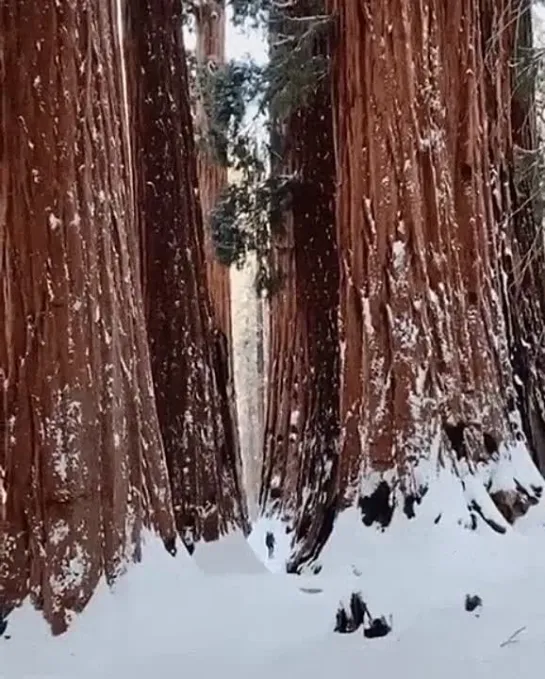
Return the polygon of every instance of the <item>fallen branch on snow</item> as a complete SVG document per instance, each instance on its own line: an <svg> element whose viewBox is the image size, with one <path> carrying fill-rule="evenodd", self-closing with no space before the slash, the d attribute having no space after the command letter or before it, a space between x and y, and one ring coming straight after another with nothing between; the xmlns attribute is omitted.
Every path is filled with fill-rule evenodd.
<svg viewBox="0 0 545 679"><path fill-rule="evenodd" d="M507 645L512 644L518 643L518 639L517 638L520 633L526 630L526 626L523 626L512 633L510 637L500 644L500 648L502 648Z"/></svg>

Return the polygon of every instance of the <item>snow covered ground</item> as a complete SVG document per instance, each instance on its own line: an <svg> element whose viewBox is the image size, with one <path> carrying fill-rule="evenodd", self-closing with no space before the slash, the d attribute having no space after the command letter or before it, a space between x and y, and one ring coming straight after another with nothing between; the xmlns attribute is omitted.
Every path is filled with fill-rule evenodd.
<svg viewBox="0 0 545 679"><path fill-rule="evenodd" d="M420 679L486 679L524 679L538 674L545 665L545 529L536 515L503 537L483 527L475 531L426 525L422 522L402 519L384 535L362 527L354 513L341 516L331 548L324 553L322 572L316 576L292 576L267 571L241 539L230 538L197 551L196 563L185 554L173 559L152 539L146 547L142 564L132 567L111 593L104 586L65 636L53 639L38 614L27 606L11 615L5 637L0 640L0 678L5 679L60 679L180 677L211 678L316 679L346 676L414 677ZM383 639L365 639L360 631L347 636L333 633L337 602L360 589L373 615L393 615L393 632ZM474 614L464 611L465 594L479 594L484 606Z"/></svg>

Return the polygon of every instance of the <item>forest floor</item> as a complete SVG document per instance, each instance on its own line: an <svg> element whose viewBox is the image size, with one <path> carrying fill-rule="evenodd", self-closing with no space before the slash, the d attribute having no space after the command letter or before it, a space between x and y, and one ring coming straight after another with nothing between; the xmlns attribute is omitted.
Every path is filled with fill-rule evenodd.
<svg viewBox="0 0 545 679"><path fill-rule="evenodd" d="M27 605L11 615L5 637L0 639L0 678L5 679L143 679L167 677L261 679L331 679L336 676L405 677L422 679L479 678L509 679L533 677L545 664L545 529L542 519L525 521L506 535L498 535L483 527L472 531L399 520L384 534L365 528L348 512L339 519L335 534L324 554L322 572L315 576L290 576L266 569L241 538L227 538L224 542L198 550L195 561L184 554L173 559L152 539L146 546L143 563L131 568L111 592L104 586L65 636L52 639L42 618ZM393 632L382 639L365 639L361 631L346 636L333 633L337 603L359 589L374 616L393 616ZM249 543L266 559L263 535L268 526L259 523ZM471 614L464 610L465 595L479 594L484 605ZM277 558L269 562L273 571L283 562L282 541L277 539Z"/></svg>

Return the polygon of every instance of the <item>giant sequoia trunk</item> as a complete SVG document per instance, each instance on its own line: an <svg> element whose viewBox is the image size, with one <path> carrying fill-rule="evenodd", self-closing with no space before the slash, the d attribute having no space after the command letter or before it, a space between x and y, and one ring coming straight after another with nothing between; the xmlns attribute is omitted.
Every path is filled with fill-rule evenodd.
<svg viewBox="0 0 545 679"><path fill-rule="evenodd" d="M0 228L0 616L30 594L57 632L64 630L72 613L83 609L102 574L111 582L127 559L139 558L141 527L153 524L172 548L175 536L167 473L154 402L138 267L138 245L129 194L127 130L121 102L121 54L114 1L94 0L76 3L67 0L4 0L1 11Z"/></svg>
<svg viewBox="0 0 545 679"><path fill-rule="evenodd" d="M232 336L231 326L230 275L230 268L219 261L216 256L210 226L211 213L221 196L227 184L227 166L220 163L207 143L203 141L200 146L197 157L197 165L199 192L204 219L205 255L209 289L211 293L214 323L225 334L230 347ZM196 57L199 68L206 72L219 69L225 62L225 29L226 25L225 0L205 0L195 8L197 44L196 42ZM196 124L203 140L207 137L210 124L202 100L198 100L197 109Z"/></svg>
<svg viewBox="0 0 545 679"><path fill-rule="evenodd" d="M437 462L459 475L473 524L479 514L500 531L541 494L541 480L529 458L518 409L508 339L509 293L505 290L501 254L513 240L511 211L500 199L510 175L513 140L509 111L512 93L510 62L514 53L514 0L410 1L334 0L332 5L338 16L334 86L337 163L337 230L341 261L341 396L342 440L338 486L346 505L358 501L366 523L388 524L396 507L402 504L409 517L435 478ZM479 482L466 483L465 477L478 474Z"/></svg>
<svg viewBox="0 0 545 679"><path fill-rule="evenodd" d="M213 329L204 258L202 215L197 199L197 183L187 68L182 36L181 8L178 0L144 0L126 3L127 57L131 120L135 151L137 216L145 251L142 269L145 286L147 321L157 405L170 475L176 524L187 545L199 539L214 540L235 525L246 529L247 517L241 482L240 458L229 390L230 370L226 337Z"/></svg>
<svg viewBox="0 0 545 679"><path fill-rule="evenodd" d="M339 349L337 323L339 288L339 271L335 232L334 199L334 158L331 104L328 83L326 77L314 90L305 106L293 113L282 123L280 165L275 171L293 175L292 208L274 241L275 265L283 276L281 289L273 295L270 304L269 374L261 500L262 510L267 514L281 514L294 530L294 552L298 559L310 558L329 535L335 511L334 486L338 456L339 417ZM304 17L309 4L298 3L297 18ZM325 52L325 45L316 42L314 53Z"/></svg>

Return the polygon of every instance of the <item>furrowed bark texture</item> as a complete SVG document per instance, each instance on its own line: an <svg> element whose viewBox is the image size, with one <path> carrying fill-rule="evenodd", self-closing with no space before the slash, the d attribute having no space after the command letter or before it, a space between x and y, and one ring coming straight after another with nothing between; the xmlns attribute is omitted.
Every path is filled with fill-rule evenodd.
<svg viewBox="0 0 545 679"><path fill-rule="evenodd" d="M197 179L186 60L182 37L180 6L178 0L143 1L126 4L127 56L131 117L135 154L137 216L144 243L143 275L145 286L147 322L157 405L170 476L176 525L187 546L198 540L214 540L234 526L247 530L247 511L241 484L241 467L232 398L229 392L230 366L226 337L213 329L204 258L202 215L196 197Z"/></svg>
<svg viewBox="0 0 545 679"><path fill-rule="evenodd" d="M275 240L276 266L284 276L281 289L273 295L270 305L269 373L262 486L260 503L265 514L283 514L294 530L294 544L296 554L314 554L314 545L324 542L332 526L331 508L336 506L334 499L339 431L339 355L338 332L339 267L335 233L334 192L335 171L331 103L328 80L324 79L303 108L290 115L282 126L281 172L296 175L292 198L293 207ZM305 6L302 2L296 9L304 17Z"/></svg>
<svg viewBox="0 0 545 679"><path fill-rule="evenodd" d="M475 469L476 463L496 461L501 445L508 449L524 436L520 430L502 299L507 295L500 258L510 239L510 207L501 203L501 170L508 173L513 144L510 109L512 94L510 61L513 55L512 1L506 0L427 0L416 4L410 0L334 2L332 6L338 16L334 93L338 183L337 220L341 267L341 413L343 427L339 487L347 504L358 498L367 521L373 522L377 508L360 488L361 480L392 471L389 493L394 485L406 499L419 500L424 491L414 474L417 463L436 449L441 460ZM491 495L507 519L523 511L535 497L522 491Z"/></svg>
<svg viewBox="0 0 545 679"><path fill-rule="evenodd" d="M5 614L29 594L58 634L66 628L72 612L82 611L102 574L111 583L127 560L139 558L142 526L154 525L171 546L175 536L167 471L154 402L138 267L138 245L129 196L127 131L121 105L121 55L114 3L107 0L40 0L5 0L0 13L1 75L0 164L0 466L2 490L0 498L0 613Z"/></svg>
<svg viewBox="0 0 545 679"><path fill-rule="evenodd" d="M218 261L212 239L210 225L210 216L227 184L227 167L219 164L204 143L197 153L197 169L200 200L203 213L206 268L212 303L214 323L226 335L230 347L232 340L230 268ZM225 31L226 25L225 0L206 0L195 9L197 42L195 47L198 67L205 69L221 67L225 62ZM201 135L205 138L209 124L202 102L197 101L196 125Z"/></svg>

